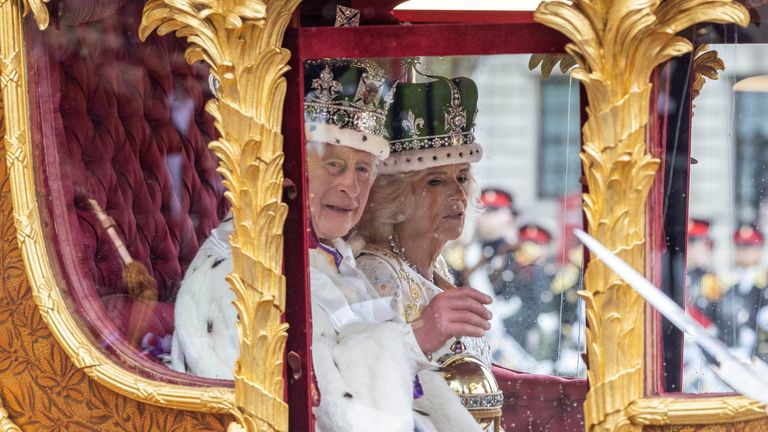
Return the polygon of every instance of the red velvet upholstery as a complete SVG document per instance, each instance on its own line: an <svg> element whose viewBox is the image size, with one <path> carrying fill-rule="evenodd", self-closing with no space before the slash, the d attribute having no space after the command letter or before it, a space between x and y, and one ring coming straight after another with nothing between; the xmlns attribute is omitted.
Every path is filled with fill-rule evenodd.
<svg viewBox="0 0 768 432"><path fill-rule="evenodd" d="M182 56L186 44L172 36L161 38L152 35L145 44L138 41L137 30L141 15L142 2L128 2L116 13L97 22L68 26L59 24L42 34L30 28L30 64L33 140L44 148L43 162L47 171L46 189L55 239L76 308L106 346L116 347L116 336L131 331L152 332L160 336L173 332L173 302L184 272L203 241L228 210L215 157L206 144L217 135L211 117L204 111L207 83L207 68L201 65L189 66ZM114 220L132 258L144 264L157 281L159 302L134 304L122 281L123 263L86 200L93 197ZM148 310L140 324L135 318L137 309Z"/></svg>
<svg viewBox="0 0 768 432"><path fill-rule="evenodd" d="M499 367L493 366L493 372L501 389L504 393L505 399L503 410L502 423L506 432L525 431L543 431L555 432L584 431L584 424L583 405L587 390L586 379L570 379L557 377L516 372Z"/></svg>
<svg viewBox="0 0 768 432"><path fill-rule="evenodd" d="M88 46L89 55L83 57L81 40L76 39L68 44L61 59L61 114L66 136L62 143L61 164L72 184L72 195L66 198L72 203L83 240L82 265L90 267L96 291L101 297L121 293L122 262L85 201L88 197L95 198L116 222L133 258L145 264L157 280L160 301L172 300L187 266L196 252L199 244L217 224L224 211L221 182L216 170L216 160L206 146L213 132L211 119L202 113L203 97L199 84L201 79L183 60L180 48L172 45L173 40L151 40L146 44L131 45L137 42L126 38L116 52L104 46ZM172 104L182 104L185 96L192 99L196 116L188 121L188 134L180 133L172 118ZM100 45L110 39L104 38L93 42Z"/></svg>

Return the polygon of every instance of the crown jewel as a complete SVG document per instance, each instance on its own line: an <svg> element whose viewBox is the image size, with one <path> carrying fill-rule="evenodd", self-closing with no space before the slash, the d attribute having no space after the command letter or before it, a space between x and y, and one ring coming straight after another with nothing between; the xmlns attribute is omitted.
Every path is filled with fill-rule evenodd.
<svg viewBox="0 0 768 432"><path fill-rule="evenodd" d="M305 123L322 123L337 126L342 129L351 129L362 133L386 137L385 121L388 108L392 101L395 85L388 82L383 71L375 64L364 60L346 59L328 59L308 62L305 72L305 81L309 90L305 97Z"/></svg>

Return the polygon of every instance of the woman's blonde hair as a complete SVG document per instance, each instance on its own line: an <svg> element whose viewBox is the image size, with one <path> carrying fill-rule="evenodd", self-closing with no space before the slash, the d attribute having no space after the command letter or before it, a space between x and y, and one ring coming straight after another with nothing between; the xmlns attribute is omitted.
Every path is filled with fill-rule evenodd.
<svg viewBox="0 0 768 432"><path fill-rule="evenodd" d="M393 234L395 225L409 219L414 211L416 202L415 185L428 174L428 169L405 173L378 175L372 187L367 204L360 221L357 225L357 231L368 243L385 243ZM470 170L468 196L468 210L476 210L479 198L473 177Z"/></svg>

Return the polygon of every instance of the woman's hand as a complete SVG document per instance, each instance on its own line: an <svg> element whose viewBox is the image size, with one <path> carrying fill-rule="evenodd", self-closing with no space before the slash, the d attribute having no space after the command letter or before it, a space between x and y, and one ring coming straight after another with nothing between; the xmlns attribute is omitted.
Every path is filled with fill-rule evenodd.
<svg viewBox="0 0 768 432"><path fill-rule="evenodd" d="M412 323L413 332L419 345L423 352L428 353L435 352L445 344L450 338L464 336L481 337L490 327L491 312L484 306L493 302L490 297L472 288L457 288L442 292L433 298L431 302L424 308L419 319Z"/></svg>

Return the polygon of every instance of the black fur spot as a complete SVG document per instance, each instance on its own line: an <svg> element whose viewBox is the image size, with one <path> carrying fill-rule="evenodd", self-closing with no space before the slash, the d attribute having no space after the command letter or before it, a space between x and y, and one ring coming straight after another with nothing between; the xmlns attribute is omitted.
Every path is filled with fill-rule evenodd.
<svg viewBox="0 0 768 432"><path fill-rule="evenodd" d="M447 153L447 155L446 156L450 158L451 157L451 153Z"/></svg>
<svg viewBox="0 0 768 432"><path fill-rule="evenodd" d="M460 152L459 155L459 157L463 157L463 152Z"/></svg>
<svg viewBox="0 0 768 432"><path fill-rule="evenodd" d="M439 158L437 156L433 156L433 160L435 161Z"/></svg>
<svg viewBox="0 0 768 432"><path fill-rule="evenodd" d="M362 140L363 142L367 141L368 137L367 139L367 135L363 134L365 135L362 135Z"/></svg>
<svg viewBox="0 0 768 432"><path fill-rule="evenodd" d="M423 157L419 157L416 159L420 162L423 161Z"/></svg>
<svg viewBox="0 0 768 432"><path fill-rule="evenodd" d="M336 144L341 144L341 143L340 139L336 138L335 141Z"/></svg>
<svg viewBox="0 0 768 432"><path fill-rule="evenodd" d="M212 333L213 329L213 322L211 321L207 321L207 331L208 333Z"/></svg>
<svg viewBox="0 0 768 432"><path fill-rule="evenodd" d="M344 397L350 399L354 398L353 397L353 395L351 393L347 392L345 392L343 396Z"/></svg>
<svg viewBox="0 0 768 432"><path fill-rule="evenodd" d="M406 162L410 163L411 161L411 159L410 158L406 158Z"/></svg>
<svg viewBox="0 0 768 432"><path fill-rule="evenodd" d="M215 260L211 267L212 269L215 268L222 263L222 262L226 260L224 258L220 258Z"/></svg>

